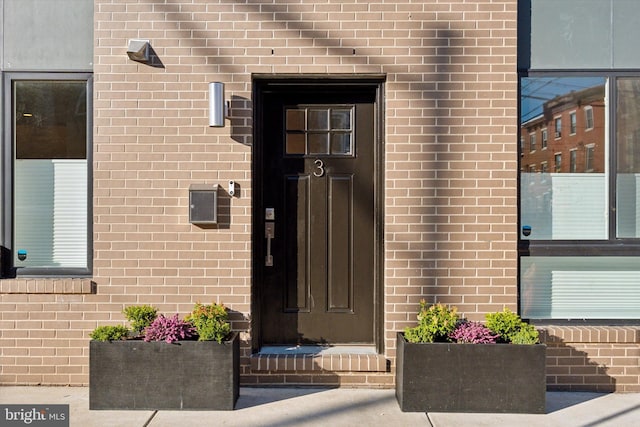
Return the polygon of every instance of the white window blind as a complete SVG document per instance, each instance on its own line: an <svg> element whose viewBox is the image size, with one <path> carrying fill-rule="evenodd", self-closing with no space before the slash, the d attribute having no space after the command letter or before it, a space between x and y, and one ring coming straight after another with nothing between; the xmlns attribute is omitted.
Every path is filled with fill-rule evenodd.
<svg viewBox="0 0 640 427"><path fill-rule="evenodd" d="M523 317L531 319L637 319L640 305L640 268L635 257L521 257L521 291L523 296L522 313Z"/></svg>
<svg viewBox="0 0 640 427"><path fill-rule="evenodd" d="M14 263L18 267L54 267L87 268L87 160L60 160L36 159L34 160L16 160L14 183L15 193ZM18 253L21 249L27 252L27 258L22 261L18 259Z"/></svg>
<svg viewBox="0 0 640 427"><path fill-rule="evenodd" d="M582 174L554 173L547 174L537 173L521 173L521 224L531 226L531 234L525 238L532 240L572 239L579 240L585 240L606 239L608 228L608 213L607 178L605 174L597 173Z"/></svg>

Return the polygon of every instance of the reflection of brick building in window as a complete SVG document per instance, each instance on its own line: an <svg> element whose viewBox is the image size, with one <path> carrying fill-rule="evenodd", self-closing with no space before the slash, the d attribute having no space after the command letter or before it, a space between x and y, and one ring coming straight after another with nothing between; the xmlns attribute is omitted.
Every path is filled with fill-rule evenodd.
<svg viewBox="0 0 640 427"><path fill-rule="evenodd" d="M624 96L618 96L616 104L616 139L617 161L617 173L634 174L640 173L640 137L640 102L637 101L640 94L640 80L636 78L629 78L627 79L620 79L618 83L619 90L623 91Z"/></svg>
<svg viewBox="0 0 640 427"><path fill-rule="evenodd" d="M521 170L529 172L533 171L540 172L544 162L548 171L564 173L583 173L588 172L603 173L605 166L605 105L604 100L605 88L603 84L593 87L557 96L543 104L543 114L521 124L521 139L524 143L521 154ZM571 161L560 162L562 158L570 159ZM536 145L535 141L546 141ZM555 129L558 124L560 129Z"/></svg>

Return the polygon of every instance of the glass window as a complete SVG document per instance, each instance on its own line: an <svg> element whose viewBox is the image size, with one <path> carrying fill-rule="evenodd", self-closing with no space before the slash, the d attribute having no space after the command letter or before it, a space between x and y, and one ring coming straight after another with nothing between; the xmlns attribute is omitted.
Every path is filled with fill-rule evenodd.
<svg viewBox="0 0 640 427"><path fill-rule="evenodd" d="M287 109L286 114L286 129L289 131L304 131L306 128L306 110L302 109Z"/></svg>
<svg viewBox="0 0 640 427"><path fill-rule="evenodd" d="M351 109L331 109L331 129L340 130L351 130Z"/></svg>
<svg viewBox="0 0 640 427"><path fill-rule="evenodd" d="M593 109L591 106L586 106L584 107L585 115L585 130L590 130L594 128Z"/></svg>
<svg viewBox="0 0 640 427"><path fill-rule="evenodd" d="M570 133L571 135L575 135L577 130L577 122L576 115L575 111L573 112L571 112L569 116L570 120Z"/></svg>
<svg viewBox="0 0 640 427"><path fill-rule="evenodd" d="M619 78L617 82L616 129L617 153L616 181L617 187L616 199L617 225L617 236L625 238L640 238L640 77L636 78Z"/></svg>
<svg viewBox="0 0 640 427"><path fill-rule="evenodd" d="M314 106L288 107L285 112L285 151L287 155L300 156L314 156L321 155L344 156L353 155L354 145L352 123L353 107L337 106Z"/></svg>
<svg viewBox="0 0 640 427"><path fill-rule="evenodd" d="M335 133L331 135L331 154L351 154L351 133Z"/></svg>
<svg viewBox="0 0 640 427"><path fill-rule="evenodd" d="M286 150L287 154L293 154L304 155L306 152L306 142L304 134L296 133L287 133L286 138Z"/></svg>
<svg viewBox="0 0 640 427"><path fill-rule="evenodd" d="M536 150L536 135L537 134L533 133L529 135L530 147L530 151L532 151L532 152Z"/></svg>
<svg viewBox="0 0 640 427"><path fill-rule="evenodd" d="M308 123L307 128L310 130L329 130L329 109L308 109Z"/></svg>
<svg viewBox="0 0 640 427"><path fill-rule="evenodd" d="M308 154L329 154L329 141L327 133L312 133L308 135Z"/></svg>
<svg viewBox="0 0 640 427"><path fill-rule="evenodd" d="M570 152L570 164L569 168L571 173L576 173L577 171L577 150L573 148Z"/></svg>
<svg viewBox="0 0 640 427"><path fill-rule="evenodd" d="M594 168L594 164L595 146L594 144L590 144L585 146L585 171L588 172L593 172Z"/></svg>
<svg viewBox="0 0 640 427"><path fill-rule="evenodd" d="M80 80L77 75L54 75L51 79L23 78L8 79L11 93L13 173L12 185L13 203L11 215L12 221L12 240L8 247L12 248L14 274L88 274L90 266L89 167L89 136L91 131L88 119L90 94L88 77Z"/></svg>
<svg viewBox="0 0 640 427"><path fill-rule="evenodd" d="M521 153L520 221L522 225L520 252L520 277L521 309L523 317L535 319L638 319L640 299L640 269L638 259L640 242L640 77L613 71L601 76L555 76L529 77L521 79L521 137L532 131L533 126L553 125L556 132L561 132L560 118L567 116L573 136L552 141L555 164L550 173L535 174L527 169L534 158L542 162L552 160L542 158L545 152ZM564 154L569 154L568 166L562 166L561 161ZM574 122L584 116L585 124ZM547 175L545 181L536 175ZM609 105L609 100L615 100L615 105Z"/></svg>
<svg viewBox="0 0 640 427"><path fill-rule="evenodd" d="M593 144L590 168L582 160L586 155L590 141L607 141L603 127L589 134L589 139L567 138L554 142L554 152L542 151L534 153L525 152L521 157L522 165L545 161L554 163L554 170L543 179L530 171L521 172L521 183L520 218L522 226L529 226L531 231L528 236L520 235L528 240L599 240L608 238L608 180L604 154L606 143ZM523 78L521 84L521 129L522 134L531 133L534 128L554 127L558 139L561 135L563 114L569 117L572 131L575 121L577 105L605 105L605 78L559 77L545 78ZM562 165L562 156L567 154L569 161L567 166ZM604 116L606 108L598 108L597 112Z"/></svg>
<svg viewBox="0 0 640 427"><path fill-rule="evenodd" d="M548 133L546 128L541 131L541 147L542 149L546 149L548 145Z"/></svg>
<svg viewBox="0 0 640 427"><path fill-rule="evenodd" d="M521 257L521 313L524 318L535 319L633 319L638 318L638 307L640 307L640 265L636 257L562 256Z"/></svg>
<svg viewBox="0 0 640 427"><path fill-rule="evenodd" d="M554 122L555 134L555 138L560 138L562 135L562 121L561 117L557 117L559 118L555 118Z"/></svg>

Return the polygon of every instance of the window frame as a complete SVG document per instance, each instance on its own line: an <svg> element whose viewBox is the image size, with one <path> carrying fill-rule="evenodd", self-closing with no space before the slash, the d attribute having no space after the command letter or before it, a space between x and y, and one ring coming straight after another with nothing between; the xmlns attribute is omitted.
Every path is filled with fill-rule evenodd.
<svg viewBox="0 0 640 427"><path fill-rule="evenodd" d="M3 248L1 278L32 277L61 277L74 278L91 277L93 269L93 134L93 73L82 72L6 72L3 79L4 103L3 117L5 125L3 136L2 161L4 169L1 176L2 182L2 242ZM13 81L62 81L66 80L85 81L86 87L86 123L87 201L87 252L86 256L87 264L86 268L79 268L63 267L59 268L47 267L23 267L17 268L13 263L13 239L14 229L13 212L14 196L13 191L14 185L14 151L13 136L14 132L13 89Z"/></svg>
<svg viewBox="0 0 640 427"><path fill-rule="evenodd" d="M562 163L562 154L561 152L557 152L555 153L554 154L554 173L561 173Z"/></svg>
<svg viewBox="0 0 640 427"><path fill-rule="evenodd" d="M595 125L594 124L593 107L590 105L588 105L584 107L585 117L585 131L589 131L593 130Z"/></svg>
<svg viewBox="0 0 640 427"><path fill-rule="evenodd" d="M536 132L533 132L529 134L529 151L531 152L535 152L537 148L537 143L536 138L537 140Z"/></svg>
<svg viewBox="0 0 640 427"><path fill-rule="evenodd" d="M354 127L355 104L301 104L299 105L287 105L284 107L285 121L285 138L283 150L286 158L314 158L318 157L342 159L352 158L356 157L356 131ZM331 121L332 111L349 110L349 128L334 128ZM333 152L332 137L336 135L348 135L350 140L350 149L348 153ZM321 112L326 110L327 114L327 123L326 128L315 128L309 127L309 113L313 111ZM291 129L287 128L287 120L289 111L304 111L304 122L303 129ZM309 136L322 136L327 135L327 152L312 152L309 140ZM304 140L305 153L290 152L287 144L289 135L294 136L301 136Z"/></svg>
<svg viewBox="0 0 640 427"><path fill-rule="evenodd" d="M576 173L577 171L577 148L574 148L569 150L569 173Z"/></svg>
<svg viewBox="0 0 640 427"><path fill-rule="evenodd" d="M594 168L593 169L593 164L595 152L594 153L595 147L595 143L585 144L585 172L593 172Z"/></svg>
<svg viewBox="0 0 640 427"><path fill-rule="evenodd" d="M601 77L605 79L605 98L608 107L605 116L605 133L608 143L605 161L609 171L606 183L608 187L608 197L605 201L608 217L607 238L599 240L529 240L520 233L523 225L521 221L522 198L520 192L528 190L521 188L520 181L522 172L527 172L519 167L518 184L518 305L521 310L523 302L521 260L531 257L599 257L603 259L617 257L640 258L640 237L617 237L617 165L618 150L616 106L618 102L617 85L620 78L635 78L640 80L640 69L619 71L610 70L585 70L581 71L549 70L519 70L518 90L520 91L522 78ZM622 319L590 318L561 318L553 317L532 319L535 324L598 325L640 325L640 316ZM592 131L596 125L594 116L591 128L586 128L589 124L585 112L585 131ZM521 103L519 99L518 111L519 127L521 127L520 116ZM588 110L594 111L591 106L586 106ZM520 152L518 158L520 163L522 157Z"/></svg>
<svg viewBox="0 0 640 427"><path fill-rule="evenodd" d="M606 134L609 139L609 148L607 164L610 172L608 178L607 185L609 190L608 195L608 239L597 240L529 240L523 237L518 233L519 256L640 256L640 237L617 237L616 232L617 221L616 214L617 199L616 182L617 151L616 136L615 105L617 104L616 83L618 78L629 77L640 79L640 71L604 71L592 70L584 71L530 70L531 71L520 71L518 84L520 88L520 79L524 78L547 77L601 77L607 80L605 96L608 100L608 110L605 118L608 127ZM518 192L518 230L522 229L521 216L521 196ZM562 116L554 116L554 132L555 130L555 120ZM554 171L559 172L556 165L554 163ZM517 179L520 180L520 172Z"/></svg>

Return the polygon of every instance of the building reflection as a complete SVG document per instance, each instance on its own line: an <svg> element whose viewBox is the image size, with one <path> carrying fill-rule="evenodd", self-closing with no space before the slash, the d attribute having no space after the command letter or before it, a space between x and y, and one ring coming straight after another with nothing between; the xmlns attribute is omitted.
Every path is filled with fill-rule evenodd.
<svg viewBox="0 0 640 427"><path fill-rule="evenodd" d="M559 95L543 103L541 114L521 124L521 172L536 173L605 173L605 84Z"/></svg>

